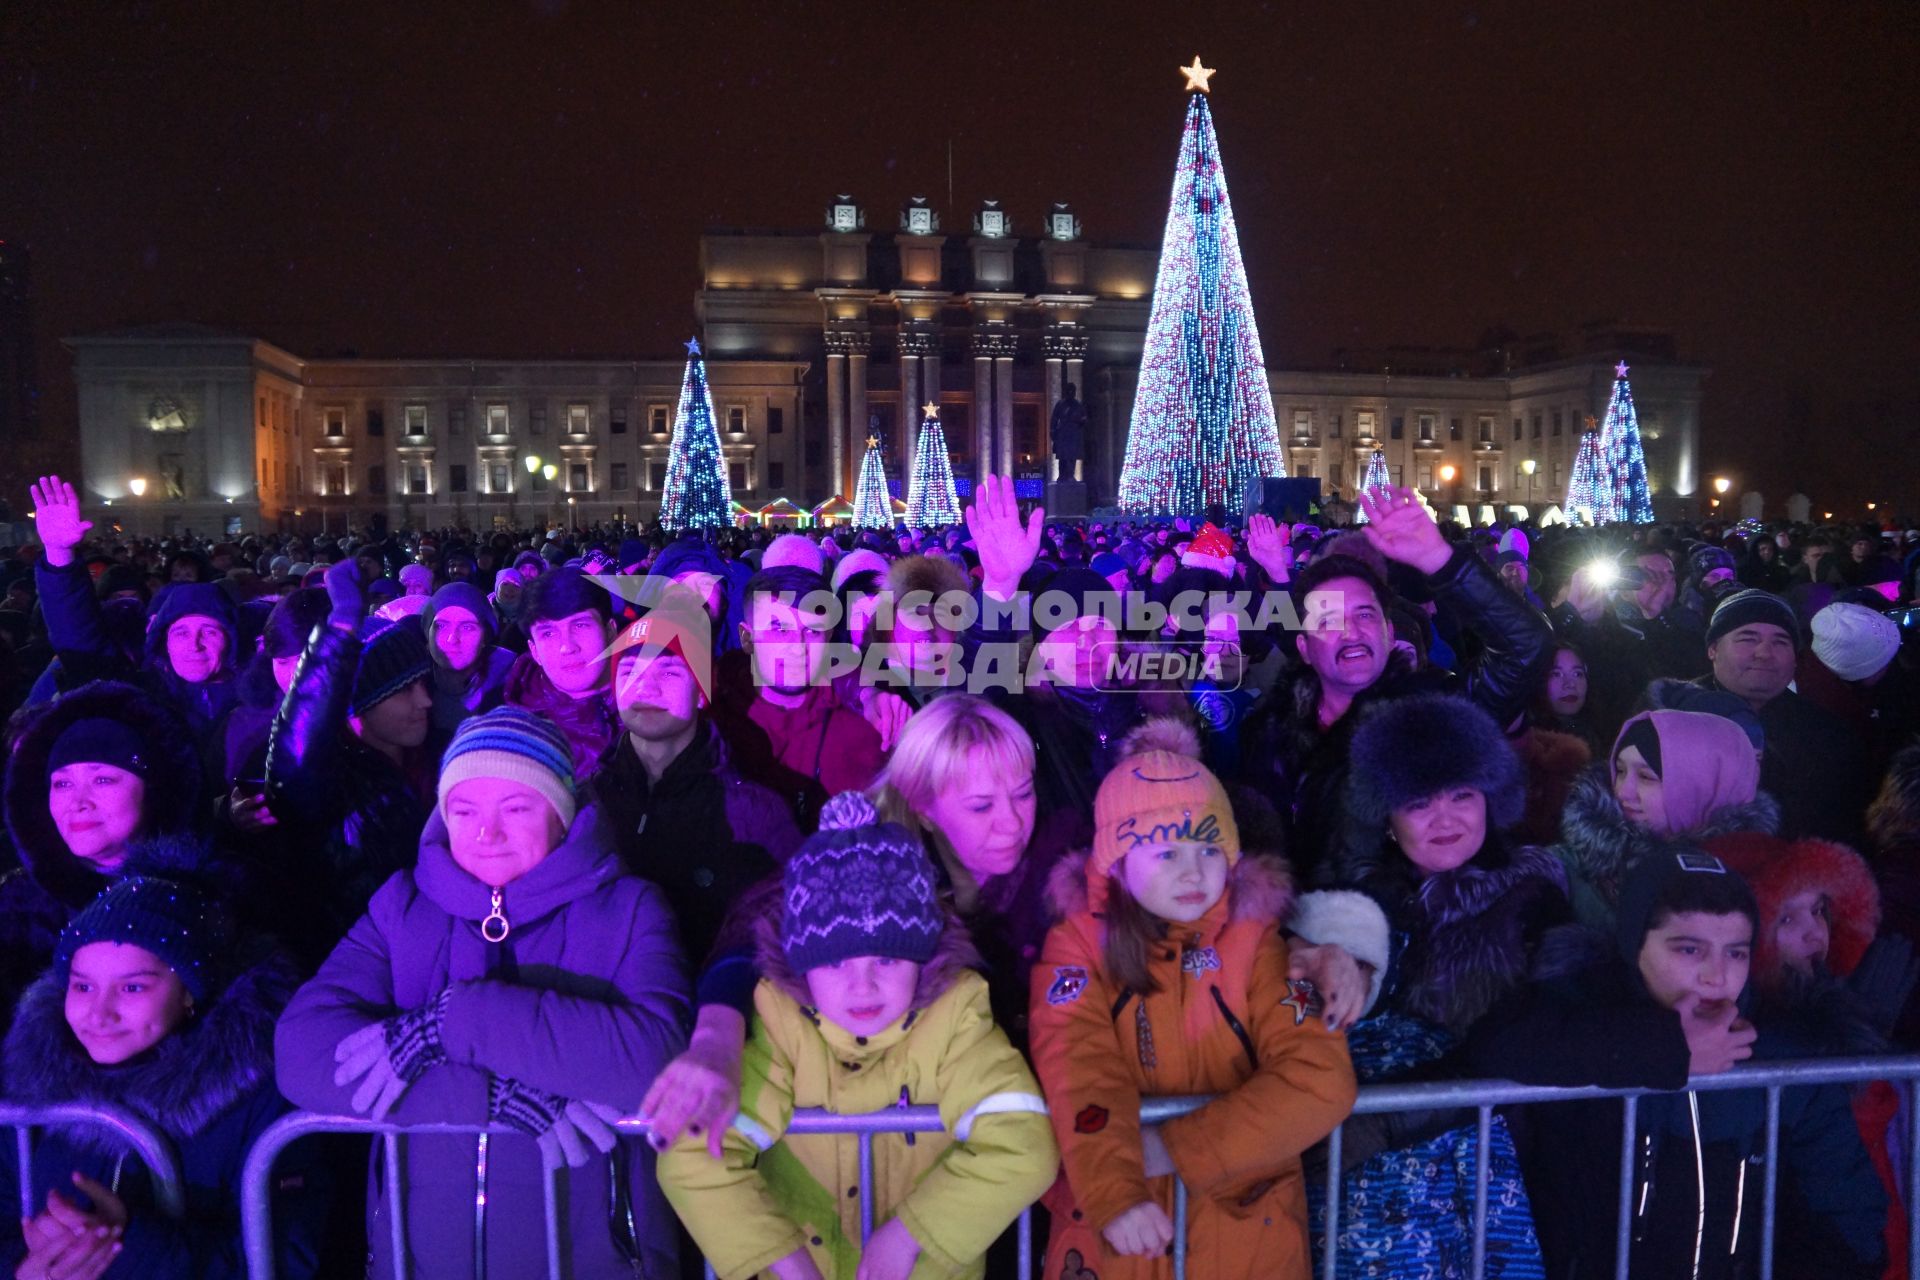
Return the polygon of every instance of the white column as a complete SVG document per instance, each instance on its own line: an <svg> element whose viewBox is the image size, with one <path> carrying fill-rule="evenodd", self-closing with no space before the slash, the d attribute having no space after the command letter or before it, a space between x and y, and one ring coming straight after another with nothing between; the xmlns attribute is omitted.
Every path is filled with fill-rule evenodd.
<svg viewBox="0 0 1920 1280"><path fill-rule="evenodd" d="M841 353L829 352L827 359L827 388L829 463L827 488L829 497L844 493L846 420L845 388L846 382L845 366L847 358Z"/></svg>
<svg viewBox="0 0 1920 1280"><path fill-rule="evenodd" d="M917 455L922 400L919 393L920 381L920 365L918 356L903 353L900 359L900 381L903 422L902 435L906 449L901 470L903 489L910 491L913 465Z"/></svg>
<svg viewBox="0 0 1920 1280"><path fill-rule="evenodd" d="M975 356L974 436L975 440L975 475L977 484L994 471L993 447L993 360L986 356Z"/></svg>
<svg viewBox="0 0 1920 1280"><path fill-rule="evenodd" d="M848 457L850 475L846 492L851 496L864 459L869 428L869 416L867 400L868 353L856 350L848 355Z"/></svg>
<svg viewBox="0 0 1920 1280"><path fill-rule="evenodd" d="M1063 361L1061 357L1050 356L1045 359L1046 392L1041 431L1041 444L1044 473L1050 479L1070 481L1075 477L1057 475L1053 454L1054 447L1050 434L1050 424L1053 411L1063 396Z"/></svg>
<svg viewBox="0 0 1920 1280"><path fill-rule="evenodd" d="M997 452L998 467L1007 475L1014 474L1017 462L1012 420L1012 397L1013 363L1011 356L1000 356L995 361L995 433L998 441Z"/></svg>

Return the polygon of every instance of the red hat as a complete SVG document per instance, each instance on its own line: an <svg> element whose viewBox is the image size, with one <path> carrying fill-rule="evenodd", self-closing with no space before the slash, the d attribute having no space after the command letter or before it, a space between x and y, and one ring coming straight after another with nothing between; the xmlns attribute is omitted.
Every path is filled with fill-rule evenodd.
<svg viewBox="0 0 1920 1280"><path fill-rule="evenodd" d="M1209 521L1203 525L1200 531L1182 554L1180 562L1183 567L1208 568L1231 578L1236 566L1233 539Z"/></svg>

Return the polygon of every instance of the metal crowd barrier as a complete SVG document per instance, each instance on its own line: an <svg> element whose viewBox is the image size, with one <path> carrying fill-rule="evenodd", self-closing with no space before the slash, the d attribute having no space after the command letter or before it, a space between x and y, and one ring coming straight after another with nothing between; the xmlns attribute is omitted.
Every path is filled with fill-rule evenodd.
<svg viewBox="0 0 1920 1280"><path fill-rule="evenodd" d="M1658 1093L1651 1090L1526 1086L1498 1079L1362 1086L1352 1114L1363 1115L1437 1109L1474 1109L1477 1113L1471 1280L1485 1280L1491 1116L1501 1106L1619 1098L1623 1104L1615 1278L1628 1280L1637 1099ZM381 1125L362 1118L293 1113L266 1130L249 1153L244 1170L242 1210L245 1251L251 1280L272 1280L274 1273L270 1203L271 1169L282 1150L294 1140L315 1133L367 1133L381 1137L396 1280L409 1276L399 1140L414 1133L512 1133L497 1127L457 1124ZM1690 1081L1691 1091L1766 1091L1766 1120L1760 1280L1773 1280L1781 1091L1787 1087L1920 1080L1920 1054L1846 1060L1822 1059L1743 1067ZM874 1230L871 1195L875 1134L942 1132L938 1107L924 1104L847 1117L812 1108L795 1112L788 1133L857 1135L862 1244ZM1920 1105L1907 1100L1904 1192L1908 1225L1908 1274L1920 1277ZM1342 1183L1341 1130L1328 1139L1325 1232L1320 1280L1336 1280ZM549 1278L559 1280L566 1274L553 1173L548 1174L545 1204ZM1141 1120L1158 1124L1204 1107L1206 1096L1143 1099ZM1175 1181L1173 1264L1175 1280L1186 1280L1187 1189ZM1033 1278L1031 1207L1016 1220L1019 1278ZM623 1134L640 1137L648 1131L638 1120L622 1120L616 1127Z"/></svg>
<svg viewBox="0 0 1920 1280"><path fill-rule="evenodd" d="M164 1216L177 1219L185 1216L184 1184L173 1142L150 1122L121 1108L108 1105L70 1104L28 1105L0 1102L0 1126L14 1129L21 1215L30 1219L43 1208L36 1203L32 1171L34 1155L33 1129L57 1125L86 1125L109 1130L130 1146L149 1172L158 1209Z"/></svg>

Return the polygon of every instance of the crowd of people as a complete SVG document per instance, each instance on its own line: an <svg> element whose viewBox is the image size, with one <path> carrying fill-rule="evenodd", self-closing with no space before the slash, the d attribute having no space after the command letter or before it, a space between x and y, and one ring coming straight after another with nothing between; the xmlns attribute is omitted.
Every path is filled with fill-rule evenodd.
<svg viewBox="0 0 1920 1280"><path fill-rule="evenodd" d="M1343 1188L1331 1248L1340 1276L1466 1276L1475 1250L1476 1112L1350 1114L1361 1083L1463 1078L1646 1089L1631 1130L1630 1274L1738 1278L1758 1265L1763 1176L1777 1177L1776 1275L1905 1275L1904 1085L1797 1085L1780 1094L1775 1145L1761 1094L1687 1088L1746 1061L1868 1056L1915 1045L1920 821L1920 534L1769 524L1457 529L1397 487L1362 494L1356 528L1219 518L1050 523L992 477L947 530L414 530L152 541L91 528L71 485L47 476L32 489L34 542L0 568L0 700L9 714L3 804L11 867L0 881L1 1096L17 1104L111 1104L148 1119L178 1147L187 1212L169 1217L140 1162L93 1128L51 1125L35 1152L27 1215L4 1242L20 1280L240 1276L241 1166L264 1130L293 1108L419 1127L389 1161L361 1140L295 1143L274 1166L269 1210L280 1276L396 1274L516 1276L545 1274L550 1184L567 1275L877 1280L1010 1273L1012 1222L1034 1204L1046 1280L1169 1278L1181 1184L1188 1276L1307 1279L1329 1245L1328 1178ZM1623 1179L1619 1101L1502 1109L1487 1135L1486 1275L1514 1279L1612 1274ZM933 1105L941 1131L855 1137L789 1129L799 1109L850 1115ZM1143 1099L1196 1096L1199 1108L1150 1121Z"/></svg>

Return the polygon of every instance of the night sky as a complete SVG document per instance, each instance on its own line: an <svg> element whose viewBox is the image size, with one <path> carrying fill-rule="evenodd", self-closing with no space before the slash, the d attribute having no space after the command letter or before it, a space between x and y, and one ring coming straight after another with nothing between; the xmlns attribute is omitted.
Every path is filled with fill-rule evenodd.
<svg viewBox="0 0 1920 1280"><path fill-rule="evenodd" d="M1920 511L1920 295L1919 7L1909 3L1243 5L651 3L82 5L0 4L0 235L33 251L45 427L63 433L75 410L62 337L132 323L186 320L254 332L301 354L673 357L691 325L700 232L709 227L815 228L833 191L853 191L884 230L907 195L932 195L953 233L982 197L999 197L1030 236L1050 200L1071 200L1093 241L1158 243L1185 104L1176 68L1198 52L1215 68L1213 106L1269 365L1324 366L1336 346L1467 345L1496 324L1524 334L1606 318L1673 329L1683 357L1708 365L1703 467L1759 484L1773 506L1795 484L1835 509L1877 498Z"/></svg>

